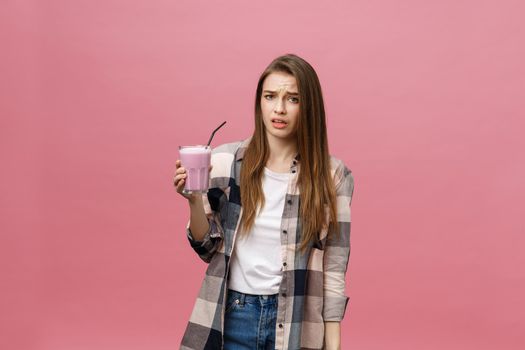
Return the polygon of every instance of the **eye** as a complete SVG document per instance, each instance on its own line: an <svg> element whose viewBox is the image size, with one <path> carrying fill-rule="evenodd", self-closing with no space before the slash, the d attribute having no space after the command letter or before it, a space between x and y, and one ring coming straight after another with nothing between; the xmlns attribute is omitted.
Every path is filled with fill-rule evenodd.
<svg viewBox="0 0 525 350"><path fill-rule="evenodd" d="M272 96L274 95L266 94L268 95L264 95L264 98L268 100L274 97Z"/></svg>
<svg viewBox="0 0 525 350"><path fill-rule="evenodd" d="M289 100L293 103L299 103L299 99L295 97L290 97Z"/></svg>

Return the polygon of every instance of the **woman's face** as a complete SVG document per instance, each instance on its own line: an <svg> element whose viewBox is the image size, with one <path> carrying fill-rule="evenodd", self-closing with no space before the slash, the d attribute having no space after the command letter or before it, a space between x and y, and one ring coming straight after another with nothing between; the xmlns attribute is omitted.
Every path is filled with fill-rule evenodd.
<svg viewBox="0 0 525 350"><path fill-rule="evenodd" d="M276 138L285 139L290 139L296 136L296 132L297 120L299 116L299 108L300 104L298 90L295 77L285 73L279 72L275 72L268 75L264 81L262 90L261 103L262 116L266 131L268 137L272 136Z"/></svg>

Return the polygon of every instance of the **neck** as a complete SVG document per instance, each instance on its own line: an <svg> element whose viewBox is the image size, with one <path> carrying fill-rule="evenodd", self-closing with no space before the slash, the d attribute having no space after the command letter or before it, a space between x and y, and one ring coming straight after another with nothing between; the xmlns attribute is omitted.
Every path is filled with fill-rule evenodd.
<svg viewBox="0 0 525 350"><path fill-rule="evenodd" d="M269 148L269 155L268 164L276 164L289 165L297 153L297 142L295 138L287 139L276 138L271 135L267 135L267 137Z"/></svg>

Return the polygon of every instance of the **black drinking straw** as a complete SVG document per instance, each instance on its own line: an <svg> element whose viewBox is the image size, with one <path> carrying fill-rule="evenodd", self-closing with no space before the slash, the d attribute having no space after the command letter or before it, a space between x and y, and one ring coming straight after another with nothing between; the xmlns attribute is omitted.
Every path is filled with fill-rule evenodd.
<svg viewBox="0 0 525 350"><path fill-rule="evenodd" d="M226 121L224 121L221 125L214 130L211 135L207 144L207 146L210 146L212 140L216 131L220 129L225 123L226 125Z"/></svg>

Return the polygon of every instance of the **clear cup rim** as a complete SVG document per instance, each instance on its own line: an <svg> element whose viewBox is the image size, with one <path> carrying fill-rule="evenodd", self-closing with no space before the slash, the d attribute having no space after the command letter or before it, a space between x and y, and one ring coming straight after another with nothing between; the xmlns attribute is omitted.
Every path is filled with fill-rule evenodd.
<svg viewBox="0 0 525 350"><path fill-rule="evenodd" d="M207 145L179 145L179 149L190 148L211 148L211 146Z"/></svg>

